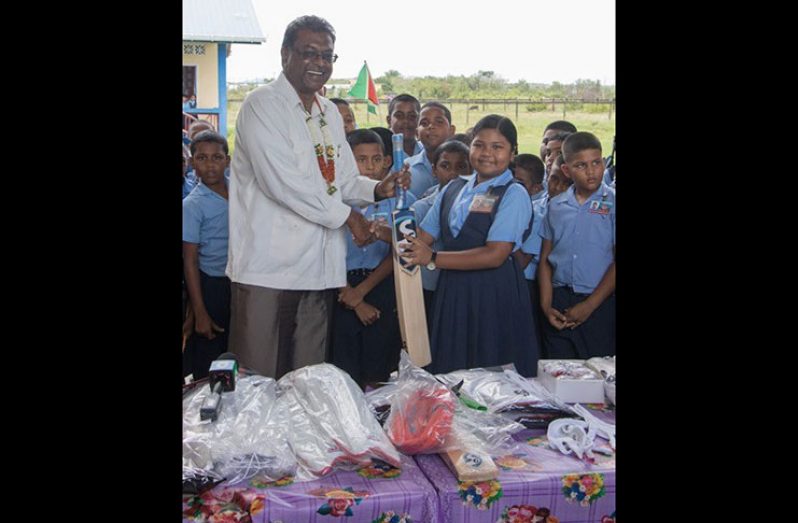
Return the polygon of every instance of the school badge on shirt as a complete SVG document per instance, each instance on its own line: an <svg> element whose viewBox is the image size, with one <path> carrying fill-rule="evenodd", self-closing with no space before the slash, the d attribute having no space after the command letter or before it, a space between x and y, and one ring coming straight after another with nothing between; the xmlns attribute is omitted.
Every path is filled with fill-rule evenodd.
<svg viewBox="0 0 798 523"><path fill-rule="evenodd" d="M609 214L612 207L613 203L602 198L602 200L595 200L590 203L589 210L590 213L605 215Z"/></svg>
<svg viewBox="0 0 798 523"><path fill-rule="evenodd" d="M472 201L469 208L469 212L482 213L490 213L492 210L497 200L497 196L486 194L477 194Z"/></svg>

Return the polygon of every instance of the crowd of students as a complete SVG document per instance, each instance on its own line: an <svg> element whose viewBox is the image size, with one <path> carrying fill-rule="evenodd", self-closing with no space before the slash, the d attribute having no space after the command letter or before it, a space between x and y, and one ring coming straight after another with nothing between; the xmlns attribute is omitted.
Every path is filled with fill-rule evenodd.
<svg viewBox="0 0 798 523"><path fill-rule="evenodd" d="M360 175L379 181L387 176L393 164L391 134L404 134L405 166L412 176L408 199L419 224L418 238L409 238L405 258L421 267L432 355L432 373L513 363L522 375L535 376L538 358L586 358L615 354L615 184L598 139L592 133L580 132L568 121L556 121L546 126L538 155L518 152L517 129L510 118L489 114L464 133L456 134L449 109L439 101L422 104L414 97L405 93L390 100L386 127L358 130L351 107L343 99L332 99L340 113ZM230 281L225 275L228 246L228 194L230 158L227 141L206 122L192 124L184 148L183 188L183 245L186 300L184 331L184 374L197 379L207 375L209 363L222 352L236 348L227 346L230 311ZM378 386L398 365L401 340L397 317L389 227L397 199L391 197L366 206L351 205L370 222L380 240L360 247L347 235L347 285L339 290L334 312L328 361L347 371L360 386Z"/></svg>

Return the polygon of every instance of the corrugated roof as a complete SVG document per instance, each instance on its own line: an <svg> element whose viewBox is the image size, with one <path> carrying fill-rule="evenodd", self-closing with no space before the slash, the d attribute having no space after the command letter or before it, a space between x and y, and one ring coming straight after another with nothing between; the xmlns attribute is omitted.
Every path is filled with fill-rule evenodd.
<svg viewBox="0 0 798 523"><path fill-rule="evenodd" d="M250 0L183 0L183 41L189 41L255 43L265 42L265 38L262 33L253 7Z"/></svg>

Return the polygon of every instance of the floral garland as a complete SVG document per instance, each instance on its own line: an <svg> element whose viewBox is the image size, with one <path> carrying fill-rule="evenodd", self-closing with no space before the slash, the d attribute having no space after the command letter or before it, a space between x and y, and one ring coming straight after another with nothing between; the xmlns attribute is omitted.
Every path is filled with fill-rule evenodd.
<svg viewBox="0 0 798 523"><path fill-rule="evenodd" d="M320 110L319 125L318 129L311 123L312 115L305 109L306 116L305 120L314 143L314 150L320 170L328 186L327 193L331 196L337 189L334 184L335 178L335 150L329 128L325 118L325 114L317 98L313 98ZM319 136L319 130L321 131L321 136Z"/></svg>

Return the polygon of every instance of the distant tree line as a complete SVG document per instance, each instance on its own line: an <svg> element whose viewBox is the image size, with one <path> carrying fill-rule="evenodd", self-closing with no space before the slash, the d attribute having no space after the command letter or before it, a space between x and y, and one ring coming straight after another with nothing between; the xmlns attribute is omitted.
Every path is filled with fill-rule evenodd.
<svg viewBox="0 0 798 523"><path fill-rule="evenodd" d="M469 76L464 75L439 77L428 76L422 77L404 77L396 70L389 70L383 75L374 79L378 87L378 95L382 97L403 93L409 93L419 98L448 99L452 98L471 99L494 98L530 98L534 99L555 98L564 98L590 100L597 99L611 99L615 97L615 86L602 86L599 80L579 79L570 84L555 82L551 84L531 83L522 80L512 83L490 71L480 71ZM238 84L228 89L228 98L232 101L242 99L251 90L269 80L263 82ZM336 88L327 93L328 97L340 97L345 98L347 89ZM346 83L347 79L330 79L329 84L339 84Z"/></svg>

